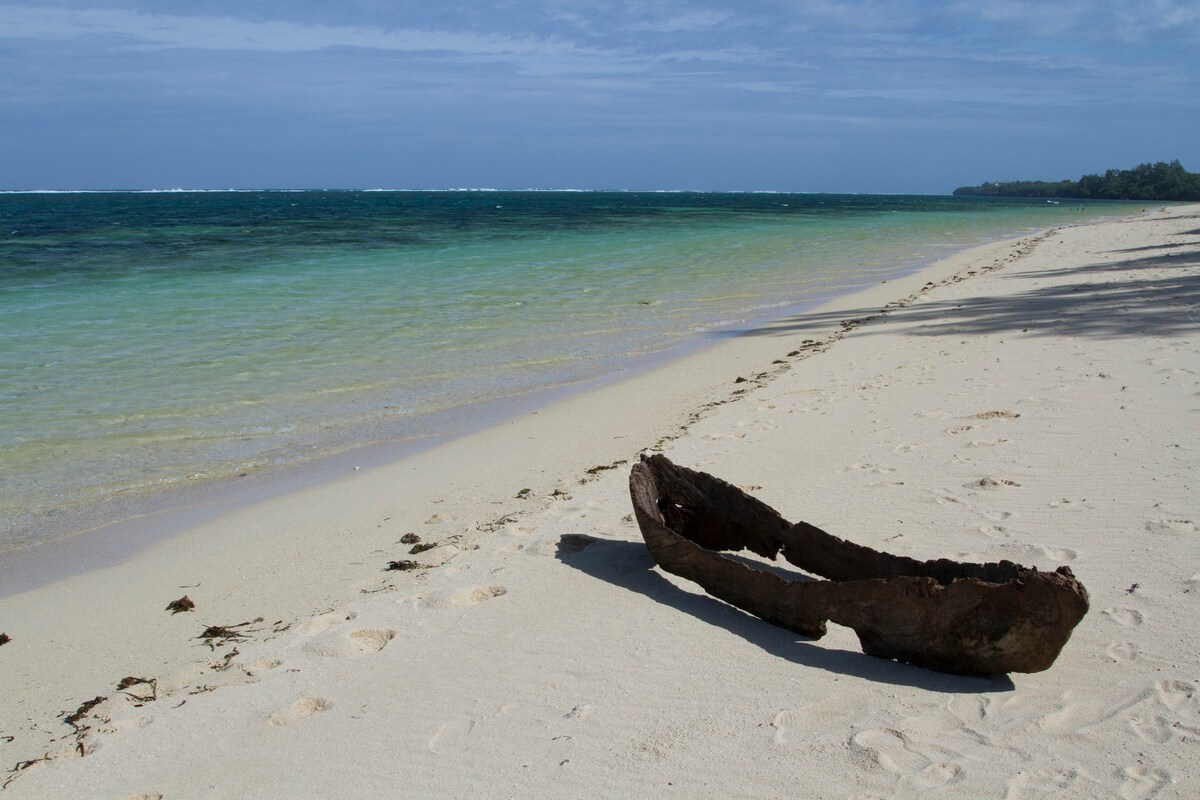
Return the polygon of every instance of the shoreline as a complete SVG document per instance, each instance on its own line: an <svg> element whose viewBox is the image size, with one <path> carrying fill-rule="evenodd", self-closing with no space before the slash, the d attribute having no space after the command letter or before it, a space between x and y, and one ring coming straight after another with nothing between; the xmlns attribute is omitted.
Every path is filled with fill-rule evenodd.
<svg viewBox="0 0 1200 800"><path fill-rule="evenodd" d="M18 365L25 363L31 389L62 399L53 406L19 394L10 432L29 442L12 450L6 444L5 457L17 477L5 490L4 530L0 547L0 571L5 553L174 506L207 503L222 491L216 484L250 474L275 473L329 454L347 452L364 443L393 439L414 441L440 433L458 434L479 428L477 416L488 413L491 421L555 399L554 389L542 396L508 401L514 391L531 389L540 380L565 386L616 370L628 374L662 362L661 357L627 368L628 355L668 344L660 338L624 341L613 327L610 345L604 335L595 338L596 346L583 342L574 345L580 353L538 377L523 373L519 357L510 383L491 372L475 393L475 381L454 376L453 368L429 385L435 387L446 384L425 399L440 398L436 403L421 405L422 389L401 389L407 380L430 372L440 374L437 364L454 364L436 355L414 361L427 364L413 375L375 362L365 377L352 369L330 372L321 386L304 384L315 399L327 394L341 398L339 389L378 379L379 385L402 381L382 395L344 393L346 398L327 408L319 402L309 408L286 385L262 386L262 398L279 396L278 403L263 402L259 411L242 412L237 397L221 380L193 381L165 393L175 383L165 380L171 370L147 366L145 379L117 368L112 372L84 371L76 382L71 359L62 358L62 368L46 378L34 351L16 353ZM738 236L722 238L709 258L692 258L689 262L715 264L718 268L696 269L709 277L691 311L700 316L679 317L673 329L665 322L645 322L646 329L662 327L669 341L691 338L703 345L707 331L748 320L753 324L794 310L779 304L795 302L798 294L812 292L818 298L833 291L843 293L873 282L871 273L904 270L994 237L1021 234L1060 216L1083 218L1117 213L1119 206L1060 211L1020 204L1016 210L957 213L912 216L908 222L891 223L907 216L882 215L880 224L899 238L848 238L836 248L828 243L839 241L837 236L816 237L814 245L791 250L788 237L767 236L761 246L745 240L757 230L745 208L732 204L730 213L746 216L737 223L751 225ZM782 291L763 295L720 276L741 263L730 255L747 248L751 262L765 258ZM445 408L463 400L495 394L502 414L493 414L486 408ZM676 303L672 291L660 282L645 297L662 297L674 311L662 319L671 319L690 302ZM826 222L848 234L856 228L834 213ZM213 402L219 397L233 404L227 424ZM632 304L633 295L626 295L609 305L614 309L641 308ZM88 394L71 388L94 383L111 389ZM127 410L112 390L124 384L128 389L120 394L133 398ZM136 330L127 341L116 342L116 349L126 345L140 352ZM658 310L633 311L635 319L655 320ZM367 297L376 297L369 283L350 283ZM887 208L887 198L869 198L866 206ZM158 409L160 395L170 398L176 409ZM247 330L258 330L263 321L248 315ZM571 337L545 337L552 349ZM149 358L148 363L172 364L170 357ZM169 294L155 300L169 308L174 301ZM54 340L44 344L68 348L71 342ZM184 421L186 412L195 412L195 426ZM530 364L537 362L537 349L526 354ZM174 419L179 431L160 429ZM370 353L375 348L359 346L352 351ZM62 439L56 450L43 443ZM95 215L106 206L101 204L87 212ZM359 363L345 351L347 365ZM613 310L614 319L632 312ZM493 343L483 350L505 351ZM822 264L843 265L838 269L825 269ZM768 226L766 234L776 230L777 221ZM665 356L694 348L690 344ZM443 393L453 386L459 395ZM249 398L259 391L250 385ZM400 446L395 456L403 455L406 448ZM636 328L644 323L628 319ZM588 243L576 242L585 252ZM155 317L155 324L170 323ZM638 202L656 204L644 197ZM226 370L209 370L214 376ZM717 307L732 304L725 312Z"/></svg>
<svg viewBox="0 0 1200 800"><path fill-rule="evenodd" d="M255 761L233 769L220 742L203 735L228 721L228 734L261 756L266 736L304 763L342 735L366 753L406 701L422 711L396 737L429 737L428 749L398 755L427 794L454 797L487 775L510 788L555 775L569 761L581 766L559 788L617 779L609 755L626 734L658 744L659 758L621 750L631 781L674 777L695 796L725 796L744 779L767 795L787 787L786 770L751 763L722 777L703 765L723 740L739 752L761 748L743 717L761 719L778 747L797 726L765 707L799 691L819 707L822 691L871 717L894 713L884 697L901 692L915 706L948 691L955 701L1012 692L1013 681L958 679L863 657L843 631L794 655L795 639L697 596L674 602L675 581L642 585L638 533L621 520L629 511L623 476L640 451L666 449L673 459L744 486L783 512L870 544L913 555L1072 562L1093 595L1093 610L1054 668L1017 685L1057 696L1064 730L1096 721L1060 689L1105 672L1093 638L1129 641L1148 656L1121 661L1130 673L1098 694L1114 708L1146 671L1167 668L1171 706L1142 709L1138 718L1178 714L1190 731L1195 655L1179 649L1161 654L1171 630L1186 630L1199 614L1195 602L1171 609L1148 567L1164 563L1163 542L1183 548L1178 569L1198 568L1193 515L1177 489L1196 468L1190 443L1169 477L1148 450L1135 453L1141 481L1163 476L1160 528L1140 533L1147 560L1095 535L1123 531L1126 503L1109 502L1131 478L1107 468L1083 481L1071 475L1075 454L1047 444L1097 423L1113 429L1115 450L1132 430L1157 445L1173 434L1149 411L1153 390L1124 376L1143 410L1123 424L1105 370L1131 372L1133 363L1071 347L1079 336L1115 349L1122 324L1142 323L1147 342L1194 330L1185 308L1155 312L1124 296L1144 318L1088 316L1062 301L1081 266L1098 264L1075 297L1099 294L1106 270L1131 284L1175 265L1153 259L1164 244L1148 235L1119 242L1127 224L1182 231L1200 208L1194 205L979 245L916 271L757 328L628 379L572 396L404 460L233 511L143 549L127 561L0 599L0 631L13 637L0 653L0 675L10 688L0 719L0 756L13 762L57 754L14 774L13 796L67 796L88 778L102 778L109 791L188 794L203 782L205 752L244 789ZM1011 783L1008 761L965 760L949 721L935 737L942 760L927 756L913 723L890 720L901 747L834 714L812 721L811 747L830 754L819 733L876 754L854 783L863 791L913 796L940 786L937 777L981 774ZM187 709L104 707L106 721L80 739L54 718L128 676L150 676L164 696L189 700ZM538 746L533 730L585 724L590 715L600 731L563 733L581 749L566 756L557 744L517 758L535 766L529 772L461 732L491 729L521 747ZM346 791L378 794L390 767L378 773L317 777L311 768L271 777L274 794ZM228 652L195 647L199 627L266 619L230 671L209 666ZM1168 755L1110 777L1090 761L1079 773L1137 785L1196 784L1196 770ZM646 718L624 706L631 662L646 691L681 691L702 715L645 697ZM438 543L417 574L384 572L387 561L409 557L397 541L406 532ZM518 709L578 702L555 717L483 713L507 691ZM1025 491L960 489L964 473L976 480L985 468ZM339 713L366 699L383 706L360 733ZM1026 418L1003 429L969 419L1010 406ZM1195 347L1156 357L1184 381ZM146 746L155 737L185 761L155 766ZM185 592L198 604L193 614L168 615L162 607ZM722 678L679 673L677 660L696 659ZM469 754L457 778L431 754ZM1028 387L1058 380L1065 388L1050 403ZM980 713L975 725L1005 744L1014 740ZM1060 275L1029 256L1062 252ZM1191 734L1167 732L1166 744L1185 754ZM567 535L602 543L572 555ZM1098 251L1089 242L1102 235L1127 247ZM844 790L834 773L824 770L816 785ZM491 658L513 665L509 679L487 666ZM929 426L973 432L928 438ZM1105 731L1122 732L1130 715L1122 711ZM1056 767L1032 756L1032 776ZM729 656L723 666L704 658L706 649ZM295 663L296 678L280 676L277 665ZM226 685L197 699L193 688Z"/></svg>
<svg viewBox="0 0 1200 800"><path fill-rule="evenodd" d="M389 467L456 440L471 437L488 428L507 423L576 396L648 375L679 359L692 357L790 316L819 309L873 288L878 281L869 283L855 282L818 292L812 296L688 338L662 351L631 357L619 370L428 415L428 419L444 419L444 425L425 425L430 431L409 439L368 442L301 461L252 469L246 476L224 476L158 489L138 489L69 511L67 522L44 540L30 540L0 551L0 599L129 559L154 544L236 512L341 479L353 471ZM882 272L885 283L912 276L940 262L983 246L1011 242L1034 233L1026 231L1012 236L996 236Z"/></svg>

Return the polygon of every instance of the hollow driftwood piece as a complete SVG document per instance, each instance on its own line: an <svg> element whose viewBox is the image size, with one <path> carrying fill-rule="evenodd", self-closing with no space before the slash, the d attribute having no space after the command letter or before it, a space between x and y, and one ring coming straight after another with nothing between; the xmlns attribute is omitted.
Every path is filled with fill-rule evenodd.
<svg viewBox="0 0 1200 800"><path fill-rule="evenodd" d="M827 620L856 630L865 653L950 673L992 675L1013 672L1038 672L1050 667L1089 607L1087 591L1066 566L1049 573L1007 562L976 564L941 559L923 562L881 552L840 539L804 522L791 524L768 506L718 478L675 465L663 455L653 455L634 465L629 480L636 518L652 557L663 569L699 584L710 594L774 624L815 639L825 635ZM772 560L781 554L791 564L828 580L789 579L720 553L745 549Z"/></svg>

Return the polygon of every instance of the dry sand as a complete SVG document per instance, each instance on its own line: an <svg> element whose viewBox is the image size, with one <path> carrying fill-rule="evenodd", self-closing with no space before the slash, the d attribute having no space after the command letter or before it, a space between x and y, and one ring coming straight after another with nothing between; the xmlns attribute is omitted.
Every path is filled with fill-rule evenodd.
<svg viewBox="0 0 1200 800"><path fill-rule="evenodd" d="M15 798L900 797L1192 797L1200 795L1200 493L1196 488L1200 418L1200 206L1180 206L1117 222L1061 229L968 251L920 272L755 331L646 375L566 401L416 457L236 512L154 545L127 562L0 600L0 739L1 795ZM870 546L906 555L1070 566L1091 593L1092 608L1054 666L1044 673L984 679L952 676L864 656L846 628L813 643L748 616L655 569L629 513L628 464L649 448L746 488L785 514ZM207 626L243 624L209 646L198 637ZM437 547L413 556L399 539L410 532ZM172 615L164 607L186 593L196 610ZM417 560L419 571L383 571L394 560ZM126 676L156 681L116 689Z"/></svg>

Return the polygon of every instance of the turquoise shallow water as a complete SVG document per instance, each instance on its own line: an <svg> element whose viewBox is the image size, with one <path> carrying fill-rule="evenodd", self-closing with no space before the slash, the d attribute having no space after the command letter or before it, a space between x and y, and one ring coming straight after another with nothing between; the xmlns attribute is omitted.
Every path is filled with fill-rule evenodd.
<svg viewBox="0 0 1200 800"><path fill-rule="evenodd" d="M446 432L445 410L460 409L459 425L477 404L620 372L646 357L822 296L871 283L970 243L1030 229L1114 215L1129 208L947 198L795 195L509 192L183 192L185 193L0 194L0 549L62 533L100 515L106 503L269 466L301 461L366 443L420 438Z"/></svg>

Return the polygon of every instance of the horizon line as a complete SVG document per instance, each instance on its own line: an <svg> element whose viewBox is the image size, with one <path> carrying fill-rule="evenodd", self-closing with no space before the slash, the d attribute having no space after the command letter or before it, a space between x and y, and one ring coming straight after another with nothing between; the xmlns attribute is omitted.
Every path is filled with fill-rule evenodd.
<svg viewBox="0 0 1200 800"><path fill-rule="evenodd" d="M761 194L784 195L869 195L892 196L950 196L950 193L908 192L816 191L764 189L743 190L693 189L551 188L526 187L522 188L470 187L412 188L187 188L174 188L100 189L0 189L0 195L49 194L177 194L200 193L445 193L615 193L678 194Z"/></svg>

